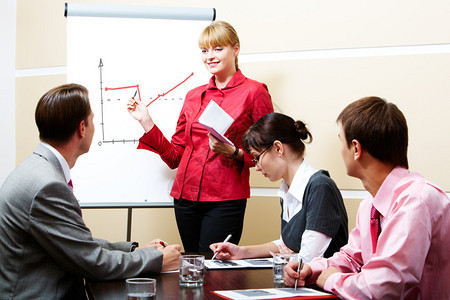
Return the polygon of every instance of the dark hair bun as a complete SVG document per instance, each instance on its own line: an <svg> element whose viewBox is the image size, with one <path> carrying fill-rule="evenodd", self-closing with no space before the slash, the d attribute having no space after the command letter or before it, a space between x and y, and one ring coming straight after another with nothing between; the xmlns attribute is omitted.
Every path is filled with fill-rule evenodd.
<svg viewBox="0 0 450 300"><path fill-rule="evenodd" d="M297 121L295 121L295 125L298 137L302 140L305 141L309 139L308 143L312 141L312 136L308 129L307 128L305 123L299 120Z"/></svg>

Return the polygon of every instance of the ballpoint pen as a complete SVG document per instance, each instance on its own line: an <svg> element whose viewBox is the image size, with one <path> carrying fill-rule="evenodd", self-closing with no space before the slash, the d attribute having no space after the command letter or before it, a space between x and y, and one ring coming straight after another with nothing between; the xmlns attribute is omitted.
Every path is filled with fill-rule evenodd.
<svg viewBox="0 0 450 300"><path fill-rule="evenodd" d="M232 235L230 233L225 239L223 242L224 243L228 242L230 239ZM217 252L215 252L211 260L214 260L219 252L218 250Z"/></svg>
<svg viewBox="0 0 450 300"><path fill-rule="evenodd" d="M136 89L134 96L131 98L134 100L137 94L138 90ZM138 103L135 101L132 106L133 106L134 110L135 109Z"/></svg>
<svg viewBox="0 0 450 300"><path fill-rule="evenodd" d="M300 257L300 253L298 257L298 263L297 272L300 276L300 272L302 268L302 258ZM298 279L298 277L295 281L295 290L297 289Z"/></svg>

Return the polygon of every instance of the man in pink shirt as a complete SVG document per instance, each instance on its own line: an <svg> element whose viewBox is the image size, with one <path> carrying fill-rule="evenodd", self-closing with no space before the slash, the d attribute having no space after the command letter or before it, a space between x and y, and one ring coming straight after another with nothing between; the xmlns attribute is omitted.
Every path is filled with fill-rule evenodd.
<svg viewBox="0 0 450 300"><path fill-rule="evenodd" d="M450 285L448 281L450 277L450 201L444 191L418 174L409 171L407 158L408 132L406 120L401 111L395 105L377 97L367 97L350 104L342 111L337 120L339 127L339 135L342 145L341 153L349 176L359 178L370 196L361 203L357 215L356 226L350 234L348 244L328 259L318 258L304 265L299 275L296 271L298 262L290 262L285 269L285 284L292 287L298 279L298 285L314 284L345 299L450 299Z"/></svg>

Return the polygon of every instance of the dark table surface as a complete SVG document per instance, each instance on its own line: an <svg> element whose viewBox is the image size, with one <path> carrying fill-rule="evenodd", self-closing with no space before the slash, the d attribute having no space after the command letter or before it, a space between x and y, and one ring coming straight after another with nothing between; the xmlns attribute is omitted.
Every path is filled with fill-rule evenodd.
<svg viewBox="0 0 450 300"><path fill-rule="evenodd" d="M214 294L210 291L223 290L263 288L284 287L279 285L274 284L273 279L272 269L229 269L227 270L206 270L205 274L203 287L194 288L180 287L179 285L178 272L174 273L166 273L150 277L156 279L157 283L156 294L156 299L196 299L224 299ZM126 290L125 281L119 281L97 282L91 281L87 282L87 287L92 298L96 300L101 300L105 299L112 300L118 299L122 300L126 300Z"/></svg>

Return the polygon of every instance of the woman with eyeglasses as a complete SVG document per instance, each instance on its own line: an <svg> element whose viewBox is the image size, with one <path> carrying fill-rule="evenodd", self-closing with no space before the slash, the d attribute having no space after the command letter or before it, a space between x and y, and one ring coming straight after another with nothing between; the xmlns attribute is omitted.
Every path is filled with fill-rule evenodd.
<svg viewBox="0 0 450 300"><path fill-rule="evenodd" d="M304 158L305 144L312 141L312 135L302 121L297 121L286 115L278 113L270 113L263 116L250 127L243 137L243 149L253 155L256 169L271 181L283 179L279 192L282 211L281 215L282 221L280 239L259 245L245 246L240 246L230 243L216 243L209 246L214 252L218 252L217 259L238 259L262 257L268 257L277 252L299 252L304 262L308 262L315 257L330 257L348 242L348 220L342 197L339 190L327 171L314 169Z"/></svg>

